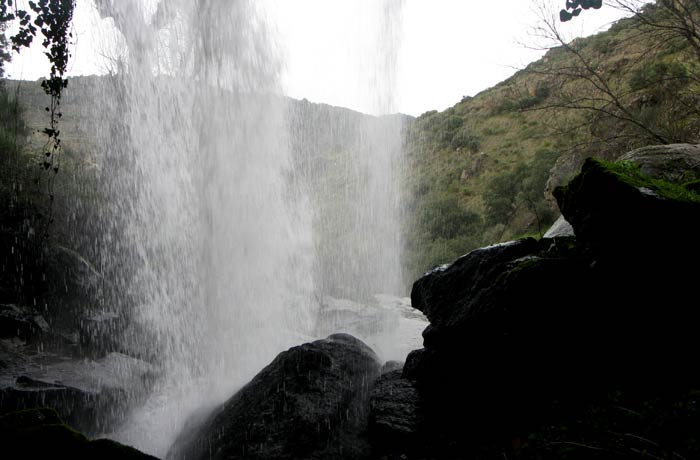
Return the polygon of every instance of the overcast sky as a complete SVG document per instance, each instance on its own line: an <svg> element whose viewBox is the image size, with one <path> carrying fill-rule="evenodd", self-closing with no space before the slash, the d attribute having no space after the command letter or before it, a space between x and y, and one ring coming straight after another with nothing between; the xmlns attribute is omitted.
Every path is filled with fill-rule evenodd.
<svg viewBox="0 0 700 460"><path fill-rule="evenodd" d="M384 23L379 0L259 0L263 5L277 33L285 64L281 82L284 92L291 97L346 107L367 112L395 111L415 115L434 109L442 110L453 105L466 95L471 96L503 80L528 63L540 57L543 51L527 48L540 44L530 33L538 21L534 0L393 0L387 0ZM77 41L69 75L95 74L100 70L99 45L109 27L109 21L100 20L89 0L77 0L74 30ZM605 28L621 15L617 10L605 8L587 12L575 20L562 26L570 37L590 34ZM48 65L38 50L29 53L25 51L7 69L12 78L35 79L47 74ZM376 103L371 95L378 92L391 93L390 102ZM564 4L564 0L542 0L550 4L554 14ZM377 66L387 55L392 57L391 66L377 70ZM379 73L372 79L366 75Z"/></svg>

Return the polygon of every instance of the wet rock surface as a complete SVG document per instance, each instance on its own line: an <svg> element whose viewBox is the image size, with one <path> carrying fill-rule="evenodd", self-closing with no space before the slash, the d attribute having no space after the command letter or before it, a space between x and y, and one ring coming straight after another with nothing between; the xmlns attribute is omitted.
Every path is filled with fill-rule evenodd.
<svg viewBox="0 0 700 460"><path fill-rule="evenodd" d="M366 431L369 414L369 399L372 386L380 371L380 364L374 352L362 342L346 334L334 334L325 339L291 348L281 354L211 416L200 429L184 433L169 454L167 458L208 459L305 459L353 459L368 458L370 449Z"/></svg>
<svg viewBox="0 0 700 460"><path fill-rule="evenodd" d="M384 374L377 380L371 393L370 406L369 434L372 444L374 456L380 457L388 453L400 458L403 455L409 455L426 454L423 422L424 420L422 402L415 383L407 379L402 378L402 369L397 369Z"/></svg>
<svg viewBox="0 0 700 460"><path fill-rule="evenodd" d="M90 440L81 433L66 425L56 412L51 409L44 408L14 412L0 416L0 444L2 448L3 458L13 459L20 458L29 460L51 458L79 459L128 460L155 460L155 458L130 447L106 439Z"/></svg>
<svg viewBox="0 0 700 460"><path fill-rule="evenodd" d="M24 307L13 304L0 304L0 338L4 339L11 338L17 338L23 341L28 342L33 339L39 337L44 333L49 332L49 326L41 313L32 308Z"/></svg>
<svg viewBox="0 0 700 460"><path fill-rule="evenodd" d="M20 344L4 341L0 345L0 354L3 358L4 367L0 381L0 413L4 413L38 407L49 407L54 409L71 425L90 434L96 434L112 427L122 419L124 413L118 409L128 402L138 401L138 396L144 394L153 381L155 375L152 365L116 352L97 360L74 358L43 352L30 353Z"/></svg>

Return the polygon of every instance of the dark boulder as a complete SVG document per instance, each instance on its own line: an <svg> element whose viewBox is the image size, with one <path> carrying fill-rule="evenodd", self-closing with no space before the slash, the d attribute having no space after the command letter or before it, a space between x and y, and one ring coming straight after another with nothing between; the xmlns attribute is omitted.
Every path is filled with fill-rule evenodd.
<svg viewBox="0 0 700 460"><path fill-rule="evenodd" d="M566 186L557 188L554 192L563 215L573 227L578 240L582 243L613 252L622 252L634 254L657 255L674 251L698 251L697 237L700 233L700 196L682 186L652 178L643 174L636 165L629 163L610 163L589 159L583 165L581 173Z"/></svg>
<svg viewBox="0 0 700 460"><path fill-rule="evenodd" d="M183 433L169 454L168 458L205 459L366 459L370 452L367 431L370 391L380 371L380 364L374 352L362 342L347 334L334 334L325 339L295 347L283 352L209 418L198 431Z"/></svg>
<svg viewBox="0 0 700 460"><path fill-rule="evenodd" d="M375 458L387 455L398 458L405 456L425 453L425 445L422 402L415 383L401 377L401 370L395 370L383 374L376 382L372 391L370 403L371 408L369 424L369 434Z"/></svg>
<svg viewBox="0 0 700 460"><path fill-rule="evenodd" d="M461 321L456 316L469 314L469 308L459 308L459 306L472 301L475 295L488 286L492 274L500 271L504 264L529 254L538 247L538 243L533 239L524 239L517 241L495 245L473 251L459 258L451 264L437 267L415 282L411 292L411 298L412 306L425 314L433 328L456 323Z"/></svg>
<svg viewBox="0 0 700 460"><path fill-rule="evenodd" d="M95 440L91 441L81 433L65 424L54 410L45 408L14 412L0 417L0 445L2 449L3 458L13 459L18 458L29 460L36 460L50 458L80 459L125 460L155 460L155 457L143 453L131 447L106 439Z"/></svg>
<svg viewBox="0 0 700 460"><path fill-rule="evenodd" d="M577 388L591 382L584 363L591 360L604 360L606 353L589 335L599 309L588 291L596 272L591 259L579 250L571 238L539 240L524 240L477 250L459 259L449 267L427 274L414 284L412 295L415 307L425 312L432 322L424 332L425 348L411 353L406 361L402 377L415 381L425 401L426 424L433 437L448 439L462 432L460 441L485 438L486 434L509 432L529 418L543 400L552 395L574 392L567 383L575 380Z"/></svg>
<svg viewBox="0 0 700 460"><path fill-rule="evenodd" d="M589 159L580 175L557 193L565 217L573 226L576 237L528 239L476 250L447 265L434 270L415 282L411 295L413 306L424 312L431 322L424 332L424 348L408 355L401 378L410 380L421 398L423 435L433 458L475 458L518 449L527 442L522 433L536 433L540 428L571 419L569 415L600 406L612 394L634 395L636 401L648 401L654 394L698 388L700 373L691 363L696 362L700 341L695 329L696 306L692 303L695 272L691 269L700 250L696 237L700 228L699 197L686 188L642 175L637 166L628 163L612 164ZM395 449L384 446L388 452L401 452L401 443L393 442ZM663 385L648 376L663 376Z"/></svg>
<svg viewBox="0 0 700 460"><path fill-rule="evenodd" d="M32 308L24 307L12 304L0 304L0 339L5 338L18 338L23 341L28 342L36 338L49 331L49 325L41 314Z"/></svg>
<svg viewBox="0 0 700 460"><path fill-rule="evenodd" d="M155 375L151 365L125 355L113 353L95 361L54 356L50 353L27 354L25 350L1 350L0 355L7 359L7 368L3 369L0 381L0 414L46 406L56 410L68 423L90 434L97 434L109 429L122 420L126 405L136 403L148 392Z"/></svg>

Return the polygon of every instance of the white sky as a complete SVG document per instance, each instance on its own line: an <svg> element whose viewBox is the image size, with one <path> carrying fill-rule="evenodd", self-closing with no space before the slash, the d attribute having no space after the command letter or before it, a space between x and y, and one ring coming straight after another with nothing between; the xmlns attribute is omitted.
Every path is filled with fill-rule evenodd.
<svg viewBox="0 0 700 460"><path fill-rule="evenodd" d="M428 110L442 110L455 104L465 95L473 95L505 79L517 70L541 56L543 52L527 48L537 43L531 32L538 22L534 9L537 0L404 0L399 40L398 57L394 79L382 91L393 90L393 110L417 116ZM378 24L379 0L264 0L286 56L282 82L285 93L291 97L372 112L377 110L367 96L375 90L366 75L376 62L379 45L383 31ZM77 41L69 75L84 75L98 73L101 66L98 47L111 23L98 17L89 0L78 0L73 30ZM617 10L605 8L587 12L562 27L570 37L592 34L621 16ZM36 79L48 73L48 64L39 49L22 52L7 69L11 78ZM544 0L556 14L565 0ZM390 5L398 6L401 0L384 0Z"/></svg>

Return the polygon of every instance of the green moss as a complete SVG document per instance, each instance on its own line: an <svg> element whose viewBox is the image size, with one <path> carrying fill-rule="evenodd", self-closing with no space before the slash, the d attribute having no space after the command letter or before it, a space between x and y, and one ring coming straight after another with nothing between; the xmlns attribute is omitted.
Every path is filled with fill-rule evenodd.
<svg viewBox="0 0 700 460"><path fill-rule="evenodd" d="M684 187L688 190L694 193L700 193L700 179L692 181L683 184L683 188Z"/></svg>
<svg viewBox="0 0 700 460"><path fill-rule="evenodd" d="M700 202L700 194L696 193L693 188L686 185L681 185L675 184L659 179L653 178L641 172L639 165L629 161L617 162L609 162L601 160L590 159L586 162L590 165L588 166L597 168L607 173L612 174L621 181L637 188L646 188L651 190L663 198L685 202Z"/></svg>

